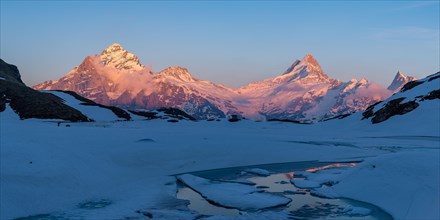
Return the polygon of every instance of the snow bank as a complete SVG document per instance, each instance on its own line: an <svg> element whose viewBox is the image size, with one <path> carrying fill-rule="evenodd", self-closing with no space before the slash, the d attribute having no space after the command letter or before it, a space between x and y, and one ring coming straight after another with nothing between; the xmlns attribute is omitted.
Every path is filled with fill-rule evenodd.
<svg viewBox="0 0 440 220"><path fill-rule="evenodd" d="M440 183L440 155L437 147L437 150L422 149L385 155L375 158L370 159L363 163L346 174L337 185L331 187L341 196L368 202L376 205L388 212L396 219L438 219L440 215L439 211L440 203L440 193L439 189ZM431 144L439 146L439 142Z"/></svg>

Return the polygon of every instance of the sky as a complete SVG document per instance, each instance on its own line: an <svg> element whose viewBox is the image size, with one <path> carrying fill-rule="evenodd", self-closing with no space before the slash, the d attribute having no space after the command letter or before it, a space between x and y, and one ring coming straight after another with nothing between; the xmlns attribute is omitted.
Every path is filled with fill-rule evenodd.
<svg viewBox="0 0 440 220"><path fill-rule="evenodd" d="M330 77L344 81L354 78L366 78L385 86L389 85L398 70L406 74L421 78L440 70L440 46L439 1L181 1L10 1L0 0L0 58L7 62L18 66L24 82L31 86L47 80L59 79L81 63L86 56L100 53L112 43L119 43L127 50L137 55L143 65L152 65L154 72L170 66L182 66L187 68L194 77L219 83L232 87L239 87L252 82L280 75L296 59L300 59L308 53L312 54Z"/></svg>

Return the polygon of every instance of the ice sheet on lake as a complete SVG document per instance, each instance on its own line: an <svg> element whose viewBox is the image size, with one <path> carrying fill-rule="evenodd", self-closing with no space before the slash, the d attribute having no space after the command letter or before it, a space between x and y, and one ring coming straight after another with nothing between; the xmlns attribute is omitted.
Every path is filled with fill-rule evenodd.
<svg viewBox="0 0 440 220"><path fill-rule="evenodd" d="M285 205L291 201L290 199L282 196L264 192L252 186L236 183L217 182L206 179L189 174L183 174L176 178L200 194L206 199L211 202L225 207L234 208L241 210L256 210Z"/></svg>

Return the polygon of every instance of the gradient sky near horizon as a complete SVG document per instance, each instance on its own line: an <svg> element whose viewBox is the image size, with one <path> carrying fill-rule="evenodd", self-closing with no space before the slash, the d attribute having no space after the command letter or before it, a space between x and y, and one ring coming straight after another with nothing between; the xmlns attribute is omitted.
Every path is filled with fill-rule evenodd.
<svg viewBox="0 0 440 220"><path fill-rule="evenodd" d="M234 87L279 75L296 59L300 59L309 52L317 59L323 69L330 77L346 81L352 78L367 78L385 86L389 84L398 70L410 75L420 78L439 71L440 65L439 1L231 1L213 1L209 2L193 1L2 1L0 3L0 57L7 62L18 66L24 81L31 86L49 79L54 80L64 76L74 67L80 64L86 56L99 53L112 43L120 43L124 48L138 56L144 65L152 65L154 71L159 71L169 66L184 66L196 77Z"/></svg>

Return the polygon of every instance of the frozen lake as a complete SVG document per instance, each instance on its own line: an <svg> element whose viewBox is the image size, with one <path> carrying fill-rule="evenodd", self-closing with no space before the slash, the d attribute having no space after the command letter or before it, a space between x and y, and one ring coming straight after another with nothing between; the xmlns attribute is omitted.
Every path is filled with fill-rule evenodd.
<svg viewBox="0 0 440 220"><path fill-rule="evenodd" d="M264 211L284 212L292 219L371 219L392 219L392 217L381 209L371 204L346 198L327 198L315 195L309 188L301 188L294 185L294 181L307 179L300 174L305 171L313 172L332 169L333 171L347 169L356 165L359 161L349 161L336 163L330 162L305 161L301 162L283 163L236 167L220 169L192 172L192 175L220 182L234 182L252 186L260 190L277 195L281 195L292 200L288 204L277 207L265 209ZM178 182L177 198L189 201L188 208L202 215L220 215L233 217L252 212L259 212L262 210L241 210L234 208L227 208L217 204L213 203L191 188L180 182ZM246 172L257 169L269 171L269 175L264 173L260 174L251 172ZM324 183L318 188L326 188L328 183Z"/></svg>

